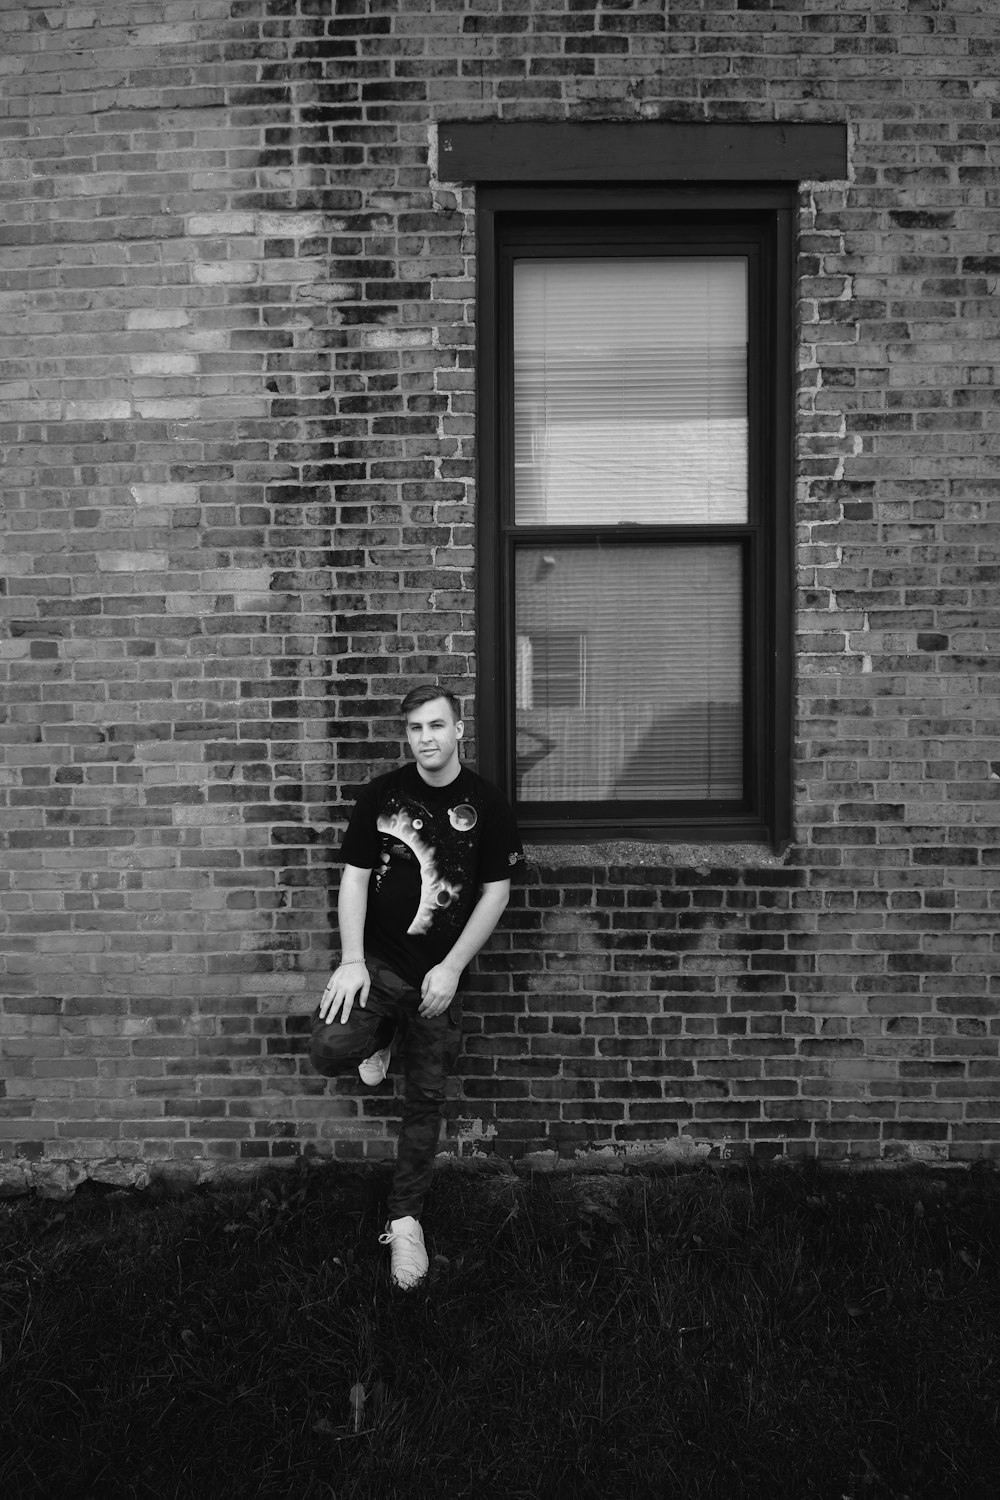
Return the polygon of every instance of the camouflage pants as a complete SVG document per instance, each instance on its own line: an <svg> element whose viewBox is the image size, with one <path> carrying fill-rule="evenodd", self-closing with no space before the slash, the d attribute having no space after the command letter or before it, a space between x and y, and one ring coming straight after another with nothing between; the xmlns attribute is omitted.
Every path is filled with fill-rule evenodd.
<svg viewBox="0 0 1000 1500"><path fill-rule="evenodd" d="M393 1042L395 1056L402 1056L404 1088L403 1108L394 1173L388 1203L388 1218L420 1217L423 1199L431 1180L443 1114L446 1078L456 1065L461 1043L460 998L456 997L448 1011L429 1019L417 1014L421 996L382 962L368 958L371 987L366 1007L354 1006L346 1023L321 1021L317 1007L312 1024L310 1058L317 1071L329 1077L354 1070L360 1061Z"/></svg>

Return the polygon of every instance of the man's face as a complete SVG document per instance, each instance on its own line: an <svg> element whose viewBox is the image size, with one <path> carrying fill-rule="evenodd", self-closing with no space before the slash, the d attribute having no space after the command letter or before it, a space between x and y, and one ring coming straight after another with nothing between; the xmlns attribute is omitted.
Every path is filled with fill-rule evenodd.
<svg viewBox="0 0 1000 1500"><path fill-rule="evenodd" d="M458 765L458 743L464 731L462 721L456 720L446 699L441 697L420 706L407 714L406 725L408 741L419 768L433 780Z"/></svg>

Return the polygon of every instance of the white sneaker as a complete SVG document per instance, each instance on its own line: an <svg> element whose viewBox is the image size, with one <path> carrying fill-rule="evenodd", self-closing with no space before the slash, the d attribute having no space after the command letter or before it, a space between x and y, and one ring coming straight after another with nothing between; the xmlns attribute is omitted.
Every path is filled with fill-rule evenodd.
<svg viewBox="0 0 1000 1500"><path fill-rule="evenodd" d="M358 1066L358 1072L361 1079L366 1085L374 1087L384 1081L387 1075L391 1054L391 1047L386 1047L363 1060Z"/></svg>
<svg viewBox="0 0 1000 1500"><path fill-rule="evenodd" d="M416 1287L427 1274L428 1260L420 1222L411 1215L387 1222L386 1230L379 1238L380 1244L391 1246L391 1278L394 1284L401 1289L408 1290Z"/></svg>

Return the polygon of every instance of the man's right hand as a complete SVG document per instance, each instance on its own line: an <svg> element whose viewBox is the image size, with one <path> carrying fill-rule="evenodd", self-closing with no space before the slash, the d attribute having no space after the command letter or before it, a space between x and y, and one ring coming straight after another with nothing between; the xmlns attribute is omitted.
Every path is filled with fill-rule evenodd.
<svg viewBox="0 0 1000 1500"><path fill-rule="evenodd" d="M339 965L332 975L325 988L319 1006L319 1018L329 1024L339 1018L341 1024L346 1023L356 1002L364 1009L371 986L371 979L366 965L362 961Z"/></svg>

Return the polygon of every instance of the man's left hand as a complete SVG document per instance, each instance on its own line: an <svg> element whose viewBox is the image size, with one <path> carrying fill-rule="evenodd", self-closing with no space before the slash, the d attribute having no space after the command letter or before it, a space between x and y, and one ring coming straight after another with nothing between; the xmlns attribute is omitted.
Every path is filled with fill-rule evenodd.
<svg viewBox="0 0 1000 1500"><path fill-rule="evenodd" d="M450 1005L456 993L461 973L442 963L433 967L425 974L421 987L422 1000L417 1013L426 1018L434 1017L443 1013Z"/></svg>

